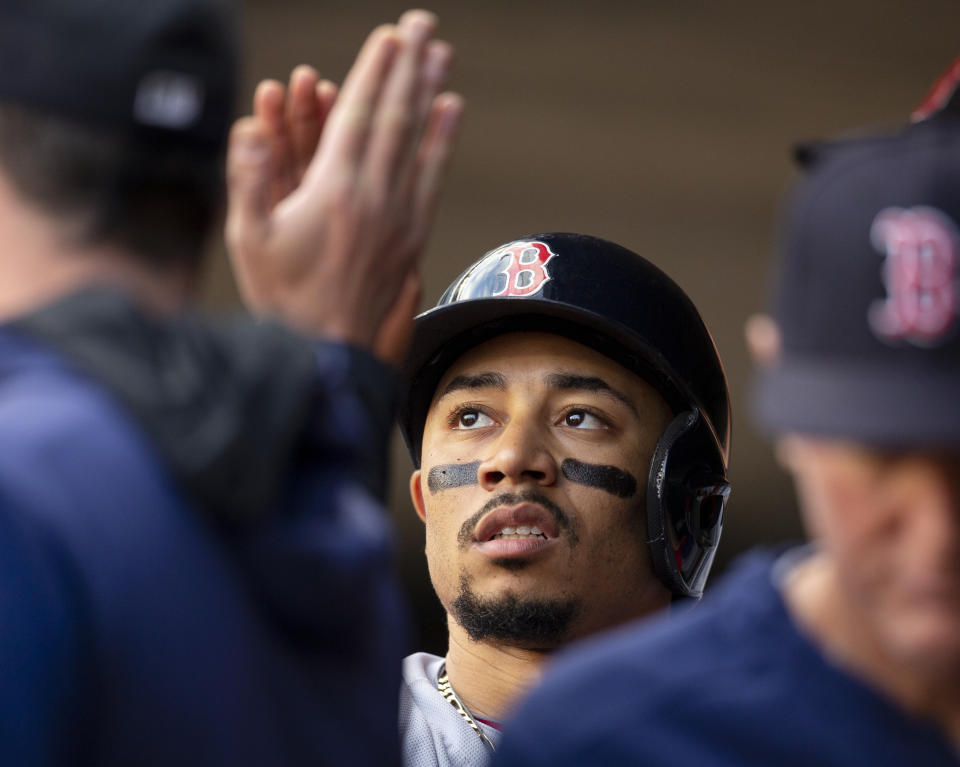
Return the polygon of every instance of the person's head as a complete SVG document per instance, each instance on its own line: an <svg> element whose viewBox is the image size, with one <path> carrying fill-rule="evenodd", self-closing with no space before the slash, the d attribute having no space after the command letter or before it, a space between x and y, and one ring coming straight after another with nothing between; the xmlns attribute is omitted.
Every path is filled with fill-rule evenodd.
<svg viewBox="0 0 960 767"><path fill-rule="evenodd" d="M794 477L805 522L836 575L841 596L869 639L885 654L920 672L942 673L947 666L960 674L960 227L960 96L955 94L945 107L891 135L845 140L809 148L801 153L806 175L789 207L779 265L778 292L771 319L752 322L753 345L763 347L754 403L758 419L777 441L778 454Z"/></svg>
<svg viewBox="0 0 960 767"><path fill-rule="evenodd" d="M473 638L541 649L640 616L668 603L672 595L700 596L720 533L722 506L729 490L725 478L729 439L729 405L725 377L711 337L686 294L655 266L620 246L589 236L551 233L520 238L489 251L453 282L435 308L419 316L405 372L400 426L415 464L410 490L416 510L426 524L426 551L433 585L449 616Z"/></svg>
<svg viewBox="0 0 960 767"><path fill-rule="evenodd" d="M144 4L112 0L5 0L0 9L0 177L15 194L47 219L58 240L68 247L111 246L156 267L194 268L220 210L223 194L222 154L233 109L236 80L236 46L231 9L224 0L153 0Z"/></svg>

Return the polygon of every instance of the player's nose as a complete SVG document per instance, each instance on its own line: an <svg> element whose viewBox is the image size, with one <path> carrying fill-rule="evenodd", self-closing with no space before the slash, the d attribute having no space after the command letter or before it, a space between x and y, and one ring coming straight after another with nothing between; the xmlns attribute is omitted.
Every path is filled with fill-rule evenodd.
<svg viewBox="0 0 960 767"><path fill-rule="evenodd" d="M922 539L918 544L933 556L935 551L954 561L960 557L960 454L930 454L911 457L905 464L899 477L901 483L896 489L909 499L911 517L910 521L914 534Z"/></svg>
<svg viewBox="0 0 960 767"><path fill-rule="evenodd" d="M478 479L481 486L489 491L508 485L534 484L547 487L557 481L558 467L546 444L546 436L541 428L531 419L515 417L509 422L498 437L491 455L478 466Z"/></svg>

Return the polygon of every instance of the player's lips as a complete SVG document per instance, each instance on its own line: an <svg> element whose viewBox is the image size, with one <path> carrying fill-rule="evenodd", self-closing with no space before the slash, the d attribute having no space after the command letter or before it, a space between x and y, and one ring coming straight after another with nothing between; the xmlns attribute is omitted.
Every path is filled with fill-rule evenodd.
<svg viewBox="0 0 960 767"><path fill-rule="evenodd" d="M553 514L538 504L530 503L524 503L517 505L499 507L483 517L477 526L474 536L475 546L484 554L498 558L514 556L527 556L548 546L559 537L559 525Z"/></svg>

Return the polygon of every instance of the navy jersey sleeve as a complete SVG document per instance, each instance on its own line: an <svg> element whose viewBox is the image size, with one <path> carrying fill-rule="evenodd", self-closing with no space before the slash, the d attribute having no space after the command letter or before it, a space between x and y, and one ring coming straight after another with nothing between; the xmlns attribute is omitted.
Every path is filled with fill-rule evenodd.
<svg viewBox="0 0 960 767"><path fill-rule="evenodd" d="M306 442L290 474L286 488L278 500L281 507L272 517L240 533L237 545L255 587L285 626L302 637L317 633L324 641L365 642L369 634L397 633L401 603L392 572L392 533L381 499L386 482L388 445L393 413L394 373L363 350L332 343L318 343L314 401L307 428Z"/></svg>
<svg viewBox="0 0 960 767"><path fill-rule="evenodd" d="M319 346L316 400L309 428L310 450L306 451L284 498L285 510L248 532L237 544L244 570L264 607L290 643L310 653L320 651L327 659L326 684L338 694L337 707L344 712L363 712L345 730L365 733L362 747L345 746L371 763L388 764L395 762L397 703L402 657L408 650L406 604L397 585L393 567L392 528L380 499L385 483L387 450L393 410L392 372L362 351L332 344ZM390 740L377 737L389 726Z"/></svg>
<svg viewBox="0 0 960 767"><path fill-rule="evenodd" d="M316 399L309 428L308 441L330 466L342 469L358 480L380 501L385 497L387 480L387 459L390 433L393 425L397 373L363 350L339 344L319 342L315 344L318 368Z"/></svg>

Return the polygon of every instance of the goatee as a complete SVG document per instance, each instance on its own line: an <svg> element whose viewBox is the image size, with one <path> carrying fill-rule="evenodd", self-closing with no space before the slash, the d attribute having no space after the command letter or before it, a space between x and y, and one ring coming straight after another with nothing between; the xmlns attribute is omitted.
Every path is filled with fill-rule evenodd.
<svg viewBox="0 0 960 767"><path fill-rule="evenodd" d="M557 646L563 642L567 634L570 624L578 611L578 603L574 600L548 600L521 598L512 593L497 598L482 598L472 591L468 578L464 576L461 580L460 593L452 605L454 617L474 641L494 639L524 647L539 648L549 648Z"/></svg>

